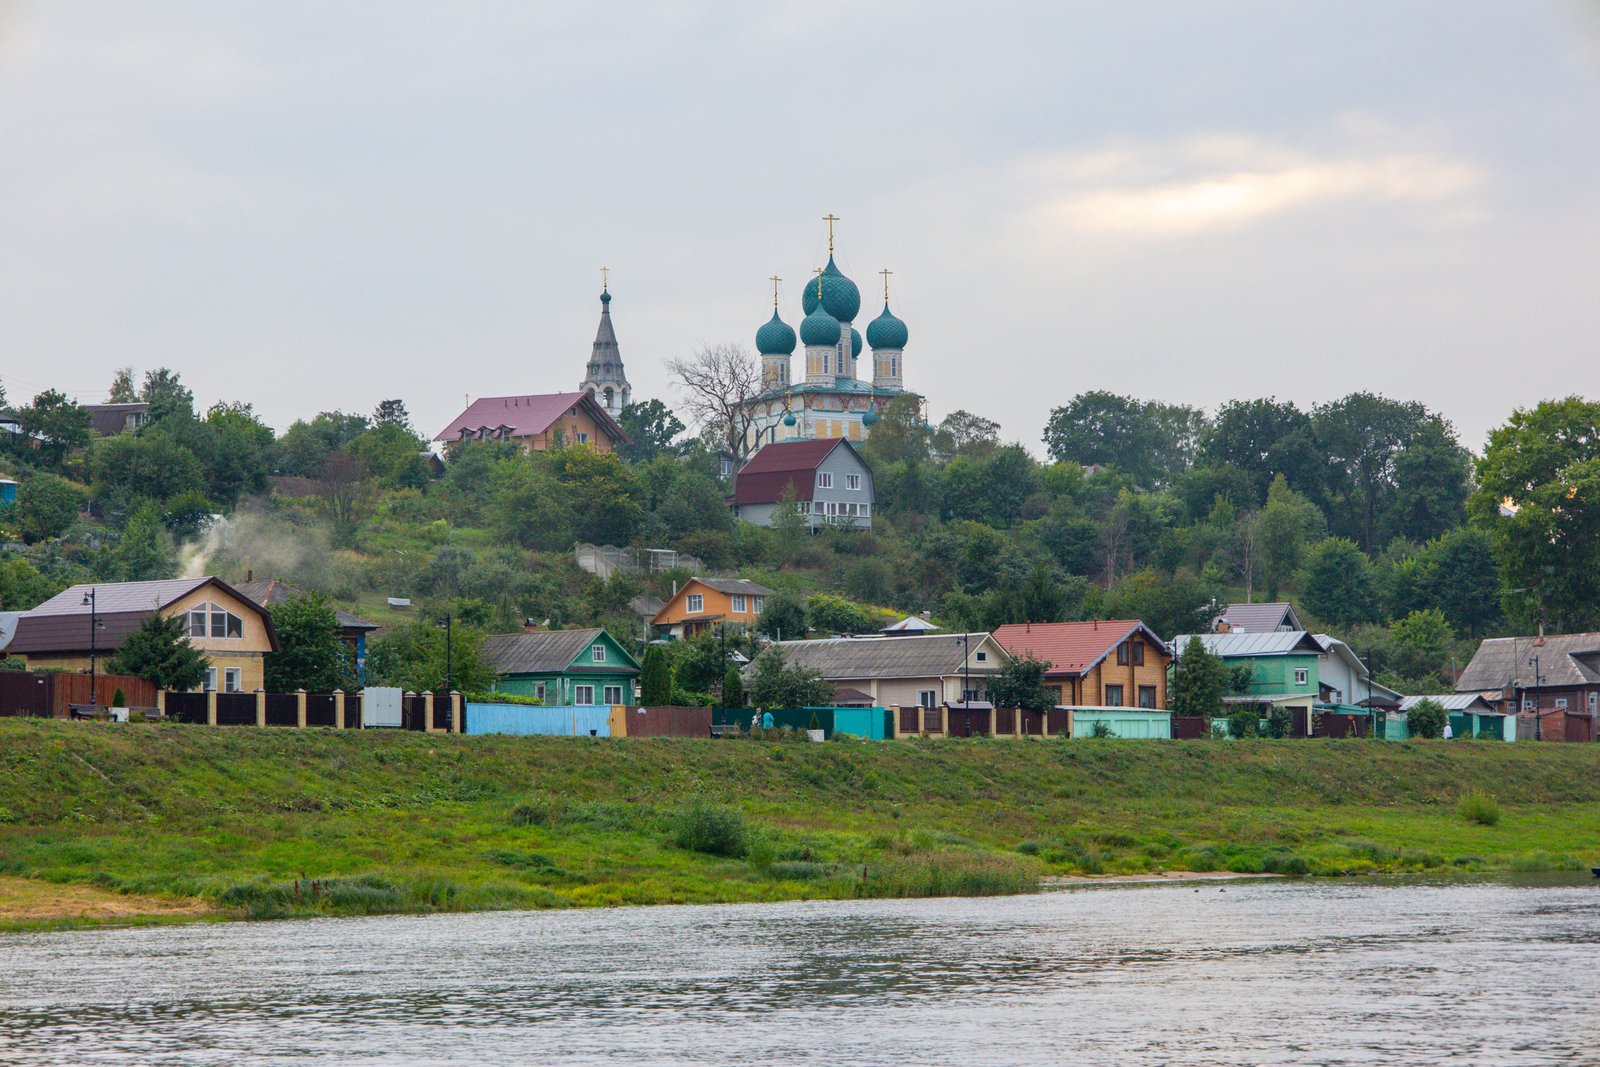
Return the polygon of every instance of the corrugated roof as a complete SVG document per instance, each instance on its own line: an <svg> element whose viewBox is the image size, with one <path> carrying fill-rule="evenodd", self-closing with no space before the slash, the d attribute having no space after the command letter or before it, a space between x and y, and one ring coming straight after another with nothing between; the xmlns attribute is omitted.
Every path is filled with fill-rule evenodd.
<svg viewBox="0 0 1600 1067"><path fill-rule="evenodd" d="M1140 620L1096 620L1076 622L1007 624L994 631L993 637L1013 657L1031 656L1050 663L1049 676L1081 676L1135 632L1143 632L1158 654L1165 653L1165 643Z"/></svg>
<svg viewBox="0 0 1600 1067"><path fill-rule="evenodd" d="M1297 631L1303 628L1289 602L1270 602L1266 603L1229 604L1218 620L1226 622L1232 630L1249 632L1286 631Z"/></svg>
<svg viewBox="0 0 1600 1067"><path fill-rule="evenodd" d="M736 473L733 500L738 504L776 503L789 485L793 483L796 500L812 500L815 483L814 471L835 449L847 443L842 438L820 438L767 443Z"/></svg>
<svg viewBox="0 0 1600 1067"><path fill-rule="evenodd" d="M13 636L17 622L24 613L19 611L0 612L0 654L5 651Z"/></svg>
<svg viewBox="0 0 1600 1067"><path fill-rule="evenodd" d="M847 638L776 642L769 646L780 649L788 663L818 669L827 680L948 677L961 673L964 656L962 634L939 634L897 637ZM974 652L988 634L972 633L967 636ZM982 668L973 668L971 674L985 674Z"/></svg>
<svg viewBox="0 0 1600 1067"><path fill-rule="evenodd" d="M694 580L712 589L728 594L759 595L764 596L772 594L772 590L753 581L745 579L729 578L695 578Z"/></svg>
<svg viewBox="0 0 1600 1067"><path fill-rule="evenodd" d="M1448 694L1406 696L1402 698L1399 705L1402 712L1407 711L1424 700L1437 702L1448 711L1465 711L1472 709L1481 714L1495 713L1483 697L1476 693L1454 693ZM1474 709L1473 705L1481 705L1481 710Z"/></svg>
<svg viewBox="0 0 1600 1067"><path fill-rule="evenodd" d="M1541 688L1600 684L1600 632L1538 637L1492 638L1483 641L1456 683L1456 692L1499 691L1510 685ZM1536 655L1538 660L1536 684L1533 660Z"/></svg>
<svg viewBox="0 0 1600 1067"><path fill-rule="evenodd" d="M74 653L90 651L91 646L107 652L112 651L149 616L206 585L215 586L258 615L266 631L271 652L279 651L279 642L268 610L215 576L138 582L83 584L73 586L30 611L19 620L9 651L13 653ZM89 589L95 590L94 614L101 627L91 634L90 623L91 606L85 602Z"/></svg>
<svg viewBox="0 0 1600 1067"><path fill-rule="evenodd" d="M1225 658L1230 657L1281 655L1293 653L1323 654L1325 650L1313 636L1304 631L1274 631L1268 632L1222 633L1176 636L1172 645L1180 657L1191 636L1198 636L1208 651Z"/></svg>
<svg viewBox="0 0 1600 1067"><path fill-rule="evenodd" d="M251 600L269 609L273 606L286 603L295 596L303 595L304 591L278 579L266 579L237 583L234 588ZM379 624L373 623L344 610L332 607L342 629L376 630L380 628Z"/></svg>
<svg viewBox="0 0 1600 1067"><path fill-rule="evenodd" d="M580 406L618 441L625 442L631 440L587 389L575 392L551 394L535 394L479 398L437 435L435 440L450 441L461 439L461 430L478 431L485 428L493 431L505 426L509 437L525 437L543 433L570 410Z"/></svg>
<svg viewBox="0 0 1600 1067"><path fill-rule="evenodd" d="M598 641L605 632L599 628L527 632L493 635L485 639L484 657L500 675L555 673L566 671L578 657ZM585 670L600 673L638 674L638 668L630 658L624 661L582 665Z"/></svg>
<svg viewBox="0 0 1600 1067"><path fill-rule="evenodd" d="M98 614L132 611L145 612L161 608L185 596L214 579L205 577L136 582L81 584L72 586L29 611L26 615L33 617L52 615L89 615L90 606L85 599L91 589L95 591L95 607Z"/></svg>

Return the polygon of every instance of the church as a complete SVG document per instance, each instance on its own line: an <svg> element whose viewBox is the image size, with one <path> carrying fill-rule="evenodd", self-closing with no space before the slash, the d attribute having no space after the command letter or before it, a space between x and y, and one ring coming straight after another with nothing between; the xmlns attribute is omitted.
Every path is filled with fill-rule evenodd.
<svg viewBox="0 0 1600 1067"><path fill-rule="evenodd" d="M600 297L601 315L584 380L578 384L580 389L590 392L613 419L619 417L624 407L631 402L631 388L626 377L610 313L611 296L608 285L607 271L603 269L603 285Z"/></svg>
<svg viewBox="0 0 1600 1067"><path fill-rule="evenodd" d="M866 327L865 340L853 325L861 309L861 294L855 283L838 269L834 256L833 224L838 218L829 215L829 261L803 288L798 341L804 352L803 377L796 379L792 365L797 343L797 331L782 320L779 309L778 277L774 277L773 315L754 336L761 363L761 391L746 404L751 420L746 442L750 453L774 441L833 438L861 441L867 437L885 402L903 395L920 396L904 389L904 351L908 338L908 326L889 309L888 270L880 272L884 279L884 308ZM858 363L870 345L870 377L863 377Z"/></svg>

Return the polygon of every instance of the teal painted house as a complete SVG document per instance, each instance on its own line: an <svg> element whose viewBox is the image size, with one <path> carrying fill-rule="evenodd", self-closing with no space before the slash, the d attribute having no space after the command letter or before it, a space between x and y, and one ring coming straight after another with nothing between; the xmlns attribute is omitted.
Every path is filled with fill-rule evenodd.
<svg viewBox="0 0 1600 1067"><path fill-rule="evenodd" d="M1269 631L1198 634L1207 650L1220 657L1229 668L1245 663L1252 668L1252 680L1244 693L1225 698L1228 704L1262 704L1264 718L1267 706L1286 708L1308 730L1313 708L1322 702L1320 670L1325 650L1314 636L1304 631ZM1190 638L1188 634L1174 639L1173 647L1180 659Z"/></svg>
<svg viewBox="0 0 1600 1067"><path fill-rule="evenodd" d="M630 705L635 703L635 684L641 665L625 648L601 628L577 630L534 631L490 636L485 642L484 655L499 677L495 691L541 699L546 705Z"/></svg>

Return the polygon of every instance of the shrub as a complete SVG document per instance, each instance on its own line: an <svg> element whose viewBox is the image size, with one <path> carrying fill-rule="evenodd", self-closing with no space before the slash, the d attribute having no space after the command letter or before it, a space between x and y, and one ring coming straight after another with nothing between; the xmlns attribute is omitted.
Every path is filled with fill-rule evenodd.
<svg viewBox="0 0 1600 1067"><path fill-rule="evenodd" d="M1092 724L1089 736L1092 738L1109 738L1116 736L1109 723L1102 720L1097 720Z"/></svg>
<svg viewBox="0 0 1600 1067"><path fill-rule="evenodd" d="M1274 707L1268 712L1267 723L1267 736L1277 739L1285 738L1289 736L1292 721L1290 712L1286 708Z"/></svg>
<svg viewBox="0 0 1600 1067"><path fill-rule="evenodd" d="M1441 736L1447 719L1447 714L1443 706L1436 701L1423 699L1407 711L1407 722L1410 734L1413 738L1437 738Z"/></svg>
<svg viewBox="0 0 1600 1067"><path fill-rule="evenodd" d="M1230 736L1237 739L1249 738L1257 736L1259 728L1259 718L1256 710L1252 707L1243 707L1229 714L1227 718Z"/></svg>
<svg viewBox="0 0 1600 1067"><path fill-rule="evenodd" d="M1463 795L1458 803L1458 812L1463 819L1469 822L1485 826L1494 826L1500 821L1500 812L1497 801L1491 796L1479 790L1473 790Z"/></svg>
<svg viewBox="0 0 1600 1067"><path fill-rule="evenodd" d="M679 813L674 836L675 843L681 848L718 856L741 857L748 853L749 831L744 817L736 810L711 804L703 800L697 799Z"/></svg>
<svg viewBox="0 0 1600 1067"><path fill-rule="evenodd" d="M112 701L112 707L122 707L126 706L126 700L124 691L119 687L114 690Z"/></svg>

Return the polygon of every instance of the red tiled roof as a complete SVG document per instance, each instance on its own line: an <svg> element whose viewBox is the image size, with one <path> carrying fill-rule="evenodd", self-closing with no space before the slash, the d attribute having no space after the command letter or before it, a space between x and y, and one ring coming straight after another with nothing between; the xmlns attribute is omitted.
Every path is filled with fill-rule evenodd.
<svg viewBox="0 0 1600 1067"><path fill-rule="evenodd" d="M508 436L514 438L542 434L571 409L581 406L618 441L626 442L630 439L587 390L567 393L523 395L479 398L437 435L435 440L444 441L460 440L462 429L478 431L487 427L491 432L506 426Z"/></svg>
<svg viewBox="0 0 1600 1067"><path fill-rule="evenodd" d="M737 472L733 499L736 504L757 504L777 502L788 485L793 482L796 500L812 500L815 483L814 471L836 448L845 443L843 438L819 438L815 439L768 443L763 447Z"/></svg>
<svg viewBox="0 0 1600 1067"><path fill-rule="evenodd" d="M1148 640L1158 648L1165 648L1159 637L1139 620L1094 620L1080 622L1006 624L994 631L993 637L1011 656L1018 658L1028 656L1051 663L1048 676L1083 675L1136 630L1143 630Z"/></svg>

